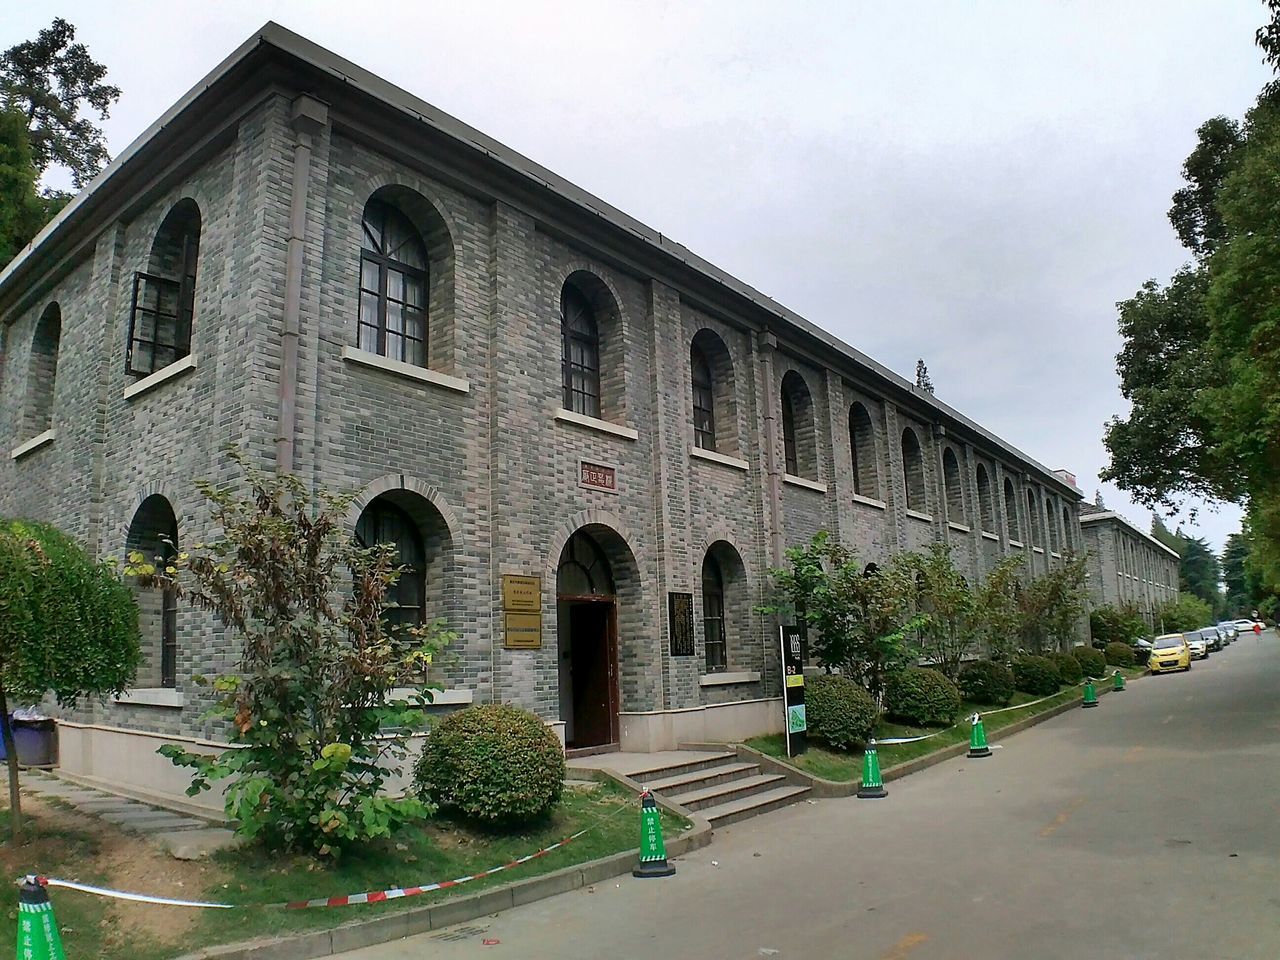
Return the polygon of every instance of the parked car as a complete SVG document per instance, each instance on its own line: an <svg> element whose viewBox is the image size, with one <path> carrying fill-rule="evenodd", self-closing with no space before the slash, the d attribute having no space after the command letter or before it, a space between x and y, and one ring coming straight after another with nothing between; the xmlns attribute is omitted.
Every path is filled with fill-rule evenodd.
<svg viewBox="0 0 1280 960"><path fill-rule="evenodd" d="M1250 633L1254 632L1255 622L1251 619L1245 618L1241 618L1234 621L1235 624L1240 634Z"/></svg>
<svg viewBox="0 0 1280 960"><path fill-rule="evenodd" d="M1171 672L1177 670L1189 670L1191 666L1191 651L1185 635L1179 633L1159 636L1153 642L1149 668L1151 673Z"/></svg>
<svg viewBox="0 0 1280 960"><path fill-rule="evenodd" d="M1220 621L1217 625L1226 632L1228 639L1228 643L1233 642L1239 637L1239 630L1233 621Z"/></svg>
<svg viewBox="0 0 1280 960"><path fill-rule="evenodd" d="M1140 637L1135 639L1131 642L1135 655L1136 664L1143 665L1149 664L1153 648L1153 644L1149 641Z"/></svg>
<svg viewBox="0 0 1280 960"><path fill-rule="evenodd" d="M1223 649L1222 636L1217 627L1206 627L1199 631L1200 635L1205 641L1207 651L1220 651Z"/></svg>

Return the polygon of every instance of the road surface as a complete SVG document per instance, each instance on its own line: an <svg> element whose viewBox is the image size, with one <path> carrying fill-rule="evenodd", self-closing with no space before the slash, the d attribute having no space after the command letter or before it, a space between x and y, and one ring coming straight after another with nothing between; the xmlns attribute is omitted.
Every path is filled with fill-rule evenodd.
<svg viewBox="0 0 1280 960"><path fill-rule="evenodd" d="M654 958L840 958L882 960L979 960L983 958L1160 960L1280 958L1280 638L1269 630L1257 641L1251 634L1186 673L1142 678L1121 694L1104 696L1098 709L1071 711L1008 740L989 760L954 759L889 785L887 800L840 799L804 803L718 831L711 845L677 862L678 876L664 880L618 879L444 931L344 954L345 960Z"/></svg>

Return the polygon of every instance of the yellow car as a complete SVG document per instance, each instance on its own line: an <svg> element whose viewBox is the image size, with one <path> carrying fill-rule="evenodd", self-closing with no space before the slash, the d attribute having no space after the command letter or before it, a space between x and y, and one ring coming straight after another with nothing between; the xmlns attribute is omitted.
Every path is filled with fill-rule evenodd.
<svg viewBox="0 0 1280 960"><path fill-rule="evenodd" d="M1159 636L1154 640L1148 668L1152 674L1180 670L1185 671L1191 669L1191 652L1184 635L1180 633Z"/></svg>

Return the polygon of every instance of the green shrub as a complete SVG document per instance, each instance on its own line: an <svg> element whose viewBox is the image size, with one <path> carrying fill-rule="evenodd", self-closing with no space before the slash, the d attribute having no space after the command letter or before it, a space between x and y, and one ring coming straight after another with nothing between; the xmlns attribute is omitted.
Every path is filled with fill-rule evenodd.
<svg viewBox="0 0 1280 960"><path fill-rule="evenodd" d="M1060 685L1060 676L1056 662L1046 657L1031 655L1023 655L1014 660L1012 670L1017 691L1039 696L1047 696L1057 692Z"/></svg>
<svg viewBox="0 0 1280 960"><path fill-rule="evenodd" d="M1015 690L1014 677L1012 671L1004 664L988 660L980 660L966 665L960 672L958 686L965 700L986 706L1003 706L1008 704Z"/></svg>
<svg viewBox="0 0 1280 960"><path fill-rule="evenodd" d="M1057 652L1049 655L1058 668L1060 681L1066 685L1077 684L1083 679L1083 672L1079 661L1071 653Z"/></svg>
<svg viewBox="0 0 1280 960"><path fill-rule="evenodd" d="M846 750L862 746L871 735L878 719L878 711L873 698L855 681L841 675L820 675L806 679L805 700L808 734L839 750Z"/></svg>
<svg viewBox="0 0 1280 960"><path fill-rule="evenodd" d="M414 785L421 796L475 821L507 825L530 821L548 814L559 800L566 768L563 751L555 734L536 715L509 705L484 703L449 714L432 728L415 769Z"/></svg>
<svg viewBox="0 0 1280 960"><path fill-rule="evenodd" d="M1111 642L1105 647L1104 655L1106 664L1119 667L1133 667L1136 661L1136 656L1133 648L1130 644L1121 642Z"/></svg>
<svg viewBox="0 0 1280 960"><path fill-rule="evenodd" d="M925 668L909 667L890 674L886 688L885 699L886 712L894 719L912 725L948 725L953 723L960 706L960 694L955 684L939 671Z"/></svg>
<svg viewBox="0 0 1280 960"><path fill-rule="evenodd" d="M1106 659L1102 652L1085 646L1077 646L1072 651L1072 655L1076 658L1080 665L1084 676L1088 677L1099 678L1106 674Z"/></svg>

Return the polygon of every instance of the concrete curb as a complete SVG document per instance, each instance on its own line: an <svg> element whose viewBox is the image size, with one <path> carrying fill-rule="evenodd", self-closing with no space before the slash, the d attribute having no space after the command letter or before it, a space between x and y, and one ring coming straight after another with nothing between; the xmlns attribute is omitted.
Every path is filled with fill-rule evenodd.
<svg viewBox="0 0 1280 960"><path fill-rule="evenodd" d="M859 781L832 781L812 775L778 758L770 756L743 744L735 744L735 748L740 759L760 764L765 769L787 776L789 783L812 786L812 797L822 799L849 797L855 795L859 788ZM968 752L968 742L961 742L883 770L882 779L886 782L902 778ZM989 740L1011 736L1071 710L1080 708L1080 700L1069 700L1061 704L1002 728L989 736ZM1110 686L1099 686L1109 678L1095 681L1099 698L1113 692ZM1151 676L1146 672L1140 676L1126 679L1128 683Z"/></svg>
<svg viewBox="0 0 1280 960"><path fill-rule="evenodd" d="M571 891L628 873L635 866L637 853L627 851L523 880L515 881L472 895L457 897L364 920L358 920L327 929L211 947L182 955L175 960L312 960L436 930ZM672 860L710 843L712 831L710 822L658 796L659 806L692 822L691 829L665 843L668 855ZM611 771L599 770L592 779L616 782L639 795L640 785Z"/></svg>

